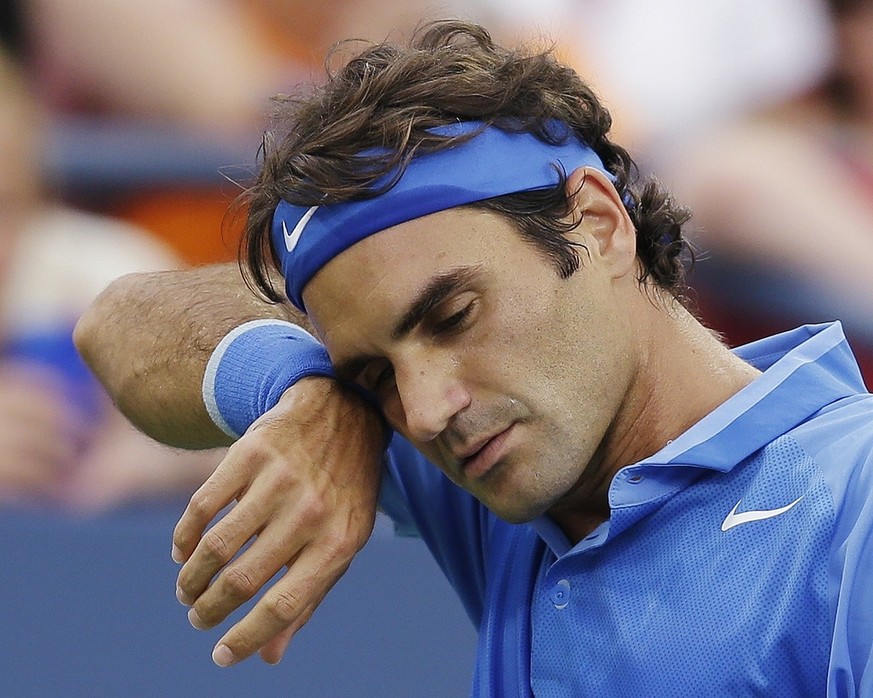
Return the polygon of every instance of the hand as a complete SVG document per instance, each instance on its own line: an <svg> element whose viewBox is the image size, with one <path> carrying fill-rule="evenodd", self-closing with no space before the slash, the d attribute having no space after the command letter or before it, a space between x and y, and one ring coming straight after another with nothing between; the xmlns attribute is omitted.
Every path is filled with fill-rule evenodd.
<svg viewBox="0 0 873 698"><path fill-rule="evenodd" d="M231 447L222 463L192 498L174 532L174 560L185 562L179 573L177 594L181 602L192 606L188 618L197 629L212 628L252 596L284 566L288 570L257 602L252 609L217 642L212 659L222 667L240 661L258 650L265 661L276 664L281 659L295 632L305 623L369 538L374 525L385 431L380 416L359 397L326 378L306 378L285 392L277 405L252 425L245 435ZM206 532L207 524L235 498L238 503ZM236 554L253 538L251 545L235 559Z"/></svg>
<svg viewBox="0 0 873 698"><path fill-rule="evenodd" d="M86 440L87 427L67 405L59 380L37 366L7 364L0 367L0 500L18 500L34 498L56 499L61 495L66 478L74 467Z"/></svg>

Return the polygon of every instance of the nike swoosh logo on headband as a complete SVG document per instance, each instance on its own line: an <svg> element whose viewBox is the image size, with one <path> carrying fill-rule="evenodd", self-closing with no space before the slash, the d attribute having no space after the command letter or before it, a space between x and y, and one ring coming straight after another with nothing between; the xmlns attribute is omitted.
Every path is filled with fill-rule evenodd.
<svg viewBox="0 0 873 698"><path fill-rule="evenodd" d="M308 209L300 219L290 234L284 221L282 223L283 232L286 249L290 253L294 250L299 241L303 231L311 218L319 207L318 204Z"/></svg>

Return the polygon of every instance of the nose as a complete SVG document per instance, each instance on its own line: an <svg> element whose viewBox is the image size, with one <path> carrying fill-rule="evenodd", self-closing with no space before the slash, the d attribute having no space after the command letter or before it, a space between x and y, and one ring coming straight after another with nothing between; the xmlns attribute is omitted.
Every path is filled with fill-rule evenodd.
<svg viewBox="0 0 873 698"><path fill-rule="evenodd" d="M391 414L391 410L386 410L386 416L414 441L425 442L431 441L446 429L455 415L467 407L471 401L470 394L456 375L455 362L448 361L443 364L433 361L426 361L403 367L395 366L395 377L398 400L396 406L397 414Z"/></svg>

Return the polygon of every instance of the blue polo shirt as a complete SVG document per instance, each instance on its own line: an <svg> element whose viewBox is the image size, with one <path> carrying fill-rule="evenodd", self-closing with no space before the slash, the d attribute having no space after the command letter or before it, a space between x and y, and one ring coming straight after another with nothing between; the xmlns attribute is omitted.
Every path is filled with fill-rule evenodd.
<svg viewBox="0 0 873 698"><path fill-rule="evenodd" d="M610 518L574 547L547 517L522 525L506 524L446 478L403 439L395 437L389 449L381 503L400 527L412 528L425 540L480 632L473 695L482 696L754 696L873 696L873 559L873 405L839 323L805 327L741 347L737 354L764 372L761 376L660 451L617 472L609 489Z"/></svg>

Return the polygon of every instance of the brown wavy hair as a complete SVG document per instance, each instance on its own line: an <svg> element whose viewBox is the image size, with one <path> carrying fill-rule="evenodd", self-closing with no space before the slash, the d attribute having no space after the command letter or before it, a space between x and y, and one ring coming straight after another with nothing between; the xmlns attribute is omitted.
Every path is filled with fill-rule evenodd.
<svg viewBox="0 0 873 698"><path fill-rule="evenodd" d="M278 267L270 240L271 219L280 199L303 207L377 196L391 184L376 189L373 184L389 172L398 180L406 164L417 154L435 151L472 136L443 137L427 130L453 122L477 120L511 131L529 131L548 142L547 122L556 119L568 124L599 156L615 180L637 232L637 254L641 264L640 283L649 279L681 300L684 287L683 253L687 248L680 229L690 216L653 177L641 177L628 151L609 140L610 114L574 70L560 64L550 50L538 51L499 47L482 26L448 19L422 26L406 47L388 42L370 46L336 70L329 68L327 82L302 94L276 97L275 130L265 134L261 149L262 165L255 183L243 194L239 203L249 209L241 247L245 276L252 287L274 302L283 298L271 282L271 272ZM469 205L503 214L554 264L564 279L580 268L578 249L567 240L569 204L563 180L553 189L510 194ZM360 157L366 149L378 149L379 155Z"/></svg>

